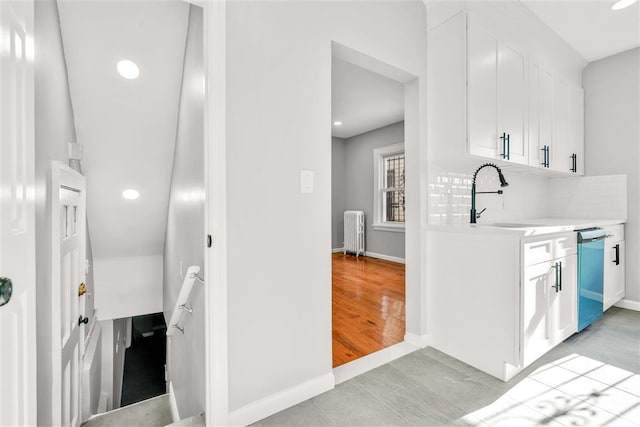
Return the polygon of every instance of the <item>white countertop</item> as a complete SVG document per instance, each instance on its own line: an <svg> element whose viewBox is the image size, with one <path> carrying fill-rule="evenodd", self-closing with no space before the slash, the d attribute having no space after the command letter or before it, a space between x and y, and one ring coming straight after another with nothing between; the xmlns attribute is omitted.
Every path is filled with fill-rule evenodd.
<svg viewBox="0 0 640 427"><path fill-rule="evenodd" d="M502 234L520 237L536 236L566 232L592 227L600 227L625 223L627 219L582 219L560 218L542 218L538 219L527 219L507 221L503 221L493 224L489 223L485 224L481 222L476 224L465 223L463 224L452 224L428 225L427 230L461 233L485 233L497 235Z"/></svg>

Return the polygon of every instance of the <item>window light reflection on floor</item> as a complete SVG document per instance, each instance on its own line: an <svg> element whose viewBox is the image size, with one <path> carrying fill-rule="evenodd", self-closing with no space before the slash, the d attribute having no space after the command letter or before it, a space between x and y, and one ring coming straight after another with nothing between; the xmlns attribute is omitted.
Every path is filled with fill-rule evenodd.
<svg viewBox="0 0 640 427"><path fill-rule="evenodd" d="M640 375L578 354L572 354L542 366L533 372L492 403L461 418L462 422L470 425L515 426L611 426L640 426Z"/></svg>

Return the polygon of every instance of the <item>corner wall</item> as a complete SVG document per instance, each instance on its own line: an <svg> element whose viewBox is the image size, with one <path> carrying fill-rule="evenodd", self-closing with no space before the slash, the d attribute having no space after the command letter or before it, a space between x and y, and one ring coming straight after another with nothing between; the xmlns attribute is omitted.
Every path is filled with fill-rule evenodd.
<svg viewBox="0 0 640 427"><path fill-rule="evenodd" d="M333 386L331 355L331 145L331 79L332 41L394 66L420 78L419 106L424 108L426 67L426 12L421 1L277 2L244 1L226 3L226 99L227 201L228 363L230 424L248 423ZM423 184L417 167L407 179L408 196L415 200L407 232L415 241L407 241L407 292L419 293L420 281L414 278L419 271L420 200ZM300 194L299 170L312 170L315 174L315 188L312 194ZM424 135L415 133L410 141L405 141L407 155L418 159ZM418 316L407 310L408 332L420 333ZM425 112L420 110L412 123L418 130Z"/></svg>
<svg viewBox="0 0 640 427"><path fill-rule="evenodd" d="M163 295L165 320L168 324L187 268L194 265L204 268L204 99L203 86L204 73L203 64L203 9L192 4L190 8L178 121L164 251L164 274ZM204 291L203 286L195 282L190 303L194 314L184 316L181 325L184 329L184 334L176 334L167 340L167 359L168 379L172 384L179 415L182 419L205 412L205 331Z"/></svg>
<svg viewBox="0 0 640 427"><path fill-rule="evenodd" d="M640 48L636 48L590 63L583 71L583 83L585 98L585 175L597 175L627 174L628 208L628 221L625 228L626 258L626 300L640 310L640 140L639 118L640 114Z"/></svg>

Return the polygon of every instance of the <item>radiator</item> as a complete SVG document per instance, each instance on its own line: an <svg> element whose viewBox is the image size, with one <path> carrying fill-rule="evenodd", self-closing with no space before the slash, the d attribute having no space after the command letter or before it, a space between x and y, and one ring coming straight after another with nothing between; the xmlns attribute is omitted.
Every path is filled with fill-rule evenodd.
<svg viewBox="0 0 640 427"><path fill-rule="evenodd" d="M365 254L365 220L363 211L344 211L344 244L343 253L355 253L357 257L360 253Z"/></svg>

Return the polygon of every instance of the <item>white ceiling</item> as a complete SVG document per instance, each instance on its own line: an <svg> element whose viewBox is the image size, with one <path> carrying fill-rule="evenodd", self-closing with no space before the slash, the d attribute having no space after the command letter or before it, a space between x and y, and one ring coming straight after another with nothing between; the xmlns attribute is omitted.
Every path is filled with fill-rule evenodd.
<svg viewBox="0 0 640 427"><path fill-rule="evenodd" d="M83 171L88 180L87 211L94 256L103 257L161 254L163 250L176 131L189 5L182 1L64 1L59 1L60 18L78 141L84 145ZM116 71L117 61L127 58L137 63L140 69L140 77L134 80L125 80ZM121 193L128 188L135 188L141 193L137 201L124 200Z"/></svg>
<svg viewBox="0 0 640 427"><path fill-rule="evenodd" d="M346 138L404 120L404 88L403 84L334 57L332 65L332 136ZM333 125L333 121L342 121L342 126Z"/></svg>
<svg viewBox="0 0 640 427"><path fill-rule="evenodd" d="M554 1L542 0L522 0L522 3L536 15L589 62L602 58L636 47L640 46L640 14L638 2L622 10L614 11L610 9L617 0L558 0Z"/></svg>

